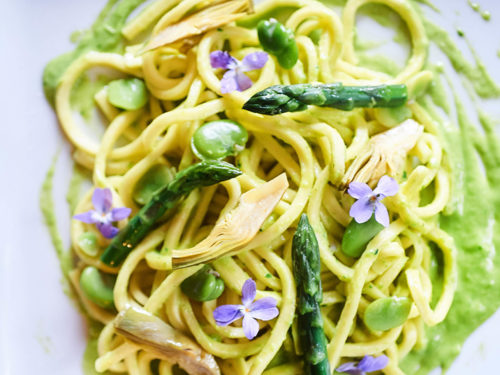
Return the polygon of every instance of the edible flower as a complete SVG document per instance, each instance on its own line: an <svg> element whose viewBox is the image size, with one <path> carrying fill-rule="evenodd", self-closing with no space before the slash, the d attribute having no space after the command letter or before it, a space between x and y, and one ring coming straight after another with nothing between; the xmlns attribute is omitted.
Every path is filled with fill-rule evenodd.
<svg viewBox="0 0 500 375"><path fill-rule="evenodd" d="M380 370L386 367L389 361L388 357L384 355L377 357L367 355L359 363L353 362L349 362L345 363L337 368L336 371L342 373L353 375L364 375L369 372L372 372Z"/></svg>
<svg viewBox="0 0 500 375"><path fill-rule="evenodd" d="M251 53L245 56L242 61L240 61L233 57L228 52L219 50L211 53L210 58L211 66L214 68L219 68L227 70L224 74L221 83L221 93L225 94L236 90L239 91L244 91L252 86L252 82L250 78L243 73L246 72L262 68L266 63L268 59L268 53L260 51Z"/></svg>
<svg viewBox="0 0 500 375"><path fill-rule="evenodd" d="M382 202L380 201L386 197L395 195L399 189L397 182L392 178L384 174L380 179L376 187L373 191L366 183L356 182L350 182L348 190L348 194L357 200L351 207L349 214L358 223L362 223L366 222L371 218L373 213L375 213L375 218L377 222L386 227L389 225L389 217L387 209Z"/></svg>
<svg viewBox="0 0 500 375"><path fill-rule="evenodd" d="M103 236L107 238L113 238L119 231L119 229L113 226L112 223L126 218L131 214L131 209L126 207L115 208L111 209L112 205L112 194L110 189L106 188L104 189L96 188L93 193L92 198L92 203L95 209L81 214L74 215L73 218L88 224L96 224L96 226Z"/></svg>
<svg viewBox="0 0 500 375"><path fill-rule="evenodd" d="M273 319L280 313L276 306L278 301L271 297L265 297L253 302L256 296L256 283L251 279L247 279L244 284L242 290L242 305L223 305L216 308L212 314L218 326L226 326L243 317L242 325L245 336L250 340L256 337L259 330L259 324L256 320L268 321Z"/></svg>

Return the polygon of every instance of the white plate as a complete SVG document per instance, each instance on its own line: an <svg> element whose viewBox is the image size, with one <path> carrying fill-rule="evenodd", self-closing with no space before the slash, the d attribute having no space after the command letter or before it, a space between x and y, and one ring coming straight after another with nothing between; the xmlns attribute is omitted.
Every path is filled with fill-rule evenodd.
<svg viewBox="0 0 500 375"><path fill-rule="evenodd" d="M103 0L1 0L0 42L1 54L0 64L1 84L0 164L2 172L1 182L0 251L0 375L44 374L59 375L81 375L81 362L85 341L85 330L83 321L68 298L63 294L59 266L38 207L38 195L41 183L55 153L60 149L60 157L57 165L55 196L59 228L67 247L69 230L68 209L64 198L71 167L68 145L58 128L54 113L44 99L41 84L42 69L47 61L72 47L68 39L72 32L89 26L105 3ZM489 68L496 81L500 82L500 60L496 55L500 46L500 8L496 0L477 0L483 8L492 11L492 20L486 23L467 4L466 0L436 0L442 10L441 15L433 15L434 19L449 30L461 27ZM499 373L498 365L500 326L500 313L497 313L468 340L461 355L450 370L449 375ZM499 106L492 105L493 115L500 119ZM461 48L466 51L466 44L453 33Z"/></svg>

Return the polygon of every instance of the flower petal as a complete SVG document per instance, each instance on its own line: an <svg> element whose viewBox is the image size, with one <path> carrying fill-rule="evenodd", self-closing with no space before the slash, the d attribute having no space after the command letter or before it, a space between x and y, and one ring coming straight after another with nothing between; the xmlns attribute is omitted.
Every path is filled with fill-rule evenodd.
<svg viewBox="0 0 500 375"><path fill-rule="evenodd" d="M259 330L259 325L257 321L248 314L245 314L243 318L243 325L242 323L244 333L246 337L250 340L252 340L258 334Z"/></svg>
<svg viewBox="0 0 500 375"><path fill-rule="evenodd" d="M277 302L275 298L271 297L264 297L252 303L250 307L250 311L254 311L259 310L273 308L277 306Z"/></svg>
<svg viewBox="0 0 500 375"><path fill-rule="evenodd" d="M348 362L343 364L334 370L337 372L344 373L346 373L352 375L360 375L361 373L361 371L357 368L356 363L357 362Z"/></svg>
<svg viewBox="0 0 500 375"><path fill-rule="evenodd" d="M214 320L215 320L217 325L222 326L226 326L239 319L243 316L242 309L245 307L241 305L221 305L214 310L213 313Z"/></svg>
<svg viewBox="0 0 500 375"><path fill-rule="evenodd" d="M380 179L373 193L375 195L379 195L381 198L394 195L398 192L399 188L399 186L395 179L392 178L386 175L385 175L380 178Z"/></svg>
<svg viewBox="0 0 500 375"><path fill-rule="evenodd" d="M264 321L268 321L273 319L277 317L279 314L279 309L275 307L271 307L273 308L269 308L254 310L249 312L248 314L252 317L256 319Z"/></svg>
<svg viewBox="0 0 500 375"><path fill-rule="evenodd" d="M358 367L359 370L365 372L372 372L380 370L386 367L389 361L389 360L388 356L382 355L378 357L374 357L367 355L359 362Z"/></svg>
<svg viewBox="0 0 500 375"><path fill-rule="evenodd" d="M93 210L90 210L90 211L74 215L73 219L81 221L88 224L93 224L99 222L98 217L99 215L100 214Z"/></svg>
<svg viewBox="0 0 500 375"><path fill-rule="evenodd" d="M377 201L375 205L375 218L377 222L378 222L386 228L389 224L389 215L387 209L384 205L383 203Z"/></svg>
<svg viewBox="0 0 500 375"><path fill-rule="evenodd" d="M259 69L260 69L265 66L268 60L268 55L266 52L258 51L259 52L254 52L249 54L244 57L241 64L241 68L243 72Z"/></svg>
<svg viewBox="0 0 500 375"><path fill-rule="evenodd" d="M210 62L212 67L214 68L229 69L235 65L236 61L228 52L218 50L220 51L215 51L210 54Z"/></svg>
<svg viewBox="0 0 500 375"><path fill-rule="evenodd" d="M101 214L107 213L111 209L112 203L112 194L109 188L100 189L102 188L95 188L92 198L92 202L96 211Z"/></svg>
<svg viewBox="0 0 500 375"><path fill-rule="evenodd" d="M97 223L96 225L98 229L104 237L109 239L114 237L118 234L119 230L119 229L108 223Z"/></svg>
<svg viewBox="0 0 500 375"><path fill-rule="evenodd" d="M228 70L223 76L221 80L221 93L223 94L230 93L230 92L238 90L238 83L236 77L236 72L233 70Z"/></svg>
<svg viewBox="0 0 500 375"><path fill-rule="evenodd" d="M358 223L363 223L369 220L373 213L374 208L372 202L370 201L370 197L363 197L358 200L351 206L349 214Z"/></svg>
<svg viewBox="0 0 500 375"><path fill-rule="evenodd" d="M112 209L110 217L112 222L122 220L126 218L130 215L132 210L130 208L124 207L120 207L122 208L116 208Z"/></svg>
<svg viewBox="0 0 500 375"><path fill-rule="evenodd" d="M237 89L239 91L244 91L251 87L253 83L250 78L240 71L236 70L236 73L235 78L238 86Z"/></svg>
<svg viewBox="0 0 500 375"><path fill-rule="evenodd" d="M359 199L364 198L362 197L370 196L373 194L372 190L366 183L356 182L351 182L348 188L347 193L354 198Z"/></svg>
<svg viewBox="0 0 500 375"><path fill-rule="evenodd" d="M256 285L255 281L250 278L245 281L245 282L242 288L242 302L245 307L249 308L254 300L256 295Z"/></svg>

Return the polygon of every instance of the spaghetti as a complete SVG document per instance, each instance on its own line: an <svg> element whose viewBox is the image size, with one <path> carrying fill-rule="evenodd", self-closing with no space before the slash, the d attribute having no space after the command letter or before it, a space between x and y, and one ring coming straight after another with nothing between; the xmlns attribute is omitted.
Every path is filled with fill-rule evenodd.
<svg viewBox="0 0 500 375"><path fill-rule="evenodd" d="M282 69L272 57L261 70L249 73L254 85L248 90L221 95L221 78L210 66L210 52L229 46L232 56L241 60L245 55L260 50L256 30L232 24L205 33L194 48L187 51L167 46L138 55L141 45L130 42L124 54L89 51L74 61L62 76L56 94L56 110L61 126L73 145L75 162L93 172L94 187L111 189L114 205L139 209L132 192L142 177L158 163L181 171L197 161L190 148L192 133L207 121L220 119L222 115L244 126L250 136L246 148L231 160L244 172L239 178L191 192L176 208L175 212L133 249L120 268L111 268L98 260L108 241L99 237L99 251L92 255L82 247L79 238L94 227L75 220L71 226L72 247L77 259L70 278L89 316L105 325L99 337L96 370L151 375L151 363L159 360L159 375L172 374L172 364L116 334L113 323L116 313L93 304L81 291L78 280L86 265L117 276L114 288L114 304L118 312L131 305L140 306L191 337L207 352L215 356L223 374L251 375L302 374L298 357L266 370L280 348L297 352L296 295L291 256L292 237L300 214L306 212L319 241L324 299L321 308L328 345L328 359L333 369L353 357L386 354L390 360L383 374L403 374L397 363L425 340L425 326L433 326L444 320L452 302L456 283L455 249L452 238L438 227L436 217L449 204L451 179L434 121L415 100L407 104L411 117L425 128L412 150L402 156L403 174L396 175L401 191L386 201L393 222L372 240L358 261L341 254L340 243L349 218L350 198L340 189L347 169L366 148L372 137L389 129L379 109L358 109L348 112L316 107L307 111L271 117L255 114L241 109L248 98L271 85L316 82L341 82L347 85L406 83L411 92L429 74L424 70L427 42L421 19L407 2L396 0L348 0L341 17L321 3L311 0L268 0L259 4L251 18L258 19L278 8L294 8L284 24L294 32L299 52L299 62L290 70ZM227 286L218 301L194 302L180 291L181 282L199 270L201 265L173 271L156 269L144 259L154 248L185 249L193 246L206 237L216 222L235 207L241 194L285 172L290 186L259 233L236 255L215 260L212 265ZM368 2L382 3L398 13L409 28L413 50L406 66L396 77L358 66L353 44L356 11ZM149 91L149 104L139 110L119 111L107 101L106 86L94 97L108 124L99 141L84 133L73 115L70 97L77 80L92 68L104 66L125 75L143 79ZM218 327L211 314L220 303L239 303L242 286L249 277L257 281L258 296L273 296L278 302L280 314L276 319L262 324L264 334L249 342L239 326ZM156 1L123 28L123 36L131 42L151 27L154 35L181 18L200 1ZM406 323L382 333L370 332L360 321L370 301L389 296L409 297L413 303ZM443 258L443 290L434 290L429 276L432 254L437 251ZM92 190L76 206L77 214L91 208ZM432 185L434 189L431 200L423 203L420 192ZM315 44L310 33L320 28L321 36Z"/></svg>

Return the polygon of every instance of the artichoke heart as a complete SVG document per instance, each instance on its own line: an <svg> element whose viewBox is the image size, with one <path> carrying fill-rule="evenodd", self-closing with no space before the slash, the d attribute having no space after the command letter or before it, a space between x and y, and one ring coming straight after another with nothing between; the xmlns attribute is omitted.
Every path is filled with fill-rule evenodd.
<svg viewBox="0 0 500 375"><path fill-rule="evenodd" d="M396 176L400 174L403 168L407 154L416 144L423 132L423 126L410 119L401 123L400 125L382 133L376 135L369 140L349 167L344 176L341 183L340 188L343 189L347 188L350 182L354 181L367 183L369 186L374 187L383 175Z"/></svg>
<svg viewBox="0 0 500 375"><path fill-rule="evenodd" d="M253 239L266 219L271 213L288 187L288 183L285 172L272 180L261 185L241 195L238 206L224 217L218 221L208 236L192 248L175 250L172 251L172 267L175 269L203 263L208 263L220 257L233 254L241 249ZM160 255L152 251L145 256L150 267L157 269L163 269Z"/></svg>
<svg viewBox="0 0 500 375"><path fill-rule="evenodd" d="M212 0L212 4L189 16L175 23L168 26L152 38L143 49L142 52L148 51L180 41L190 44L189 39L200 35L209 30L225 25L242 17L253 11L253 5L252 0Z"/></svg>
<svg viewBox="0 0 500 375"><path fill-rule="evenodd" d="M129 307L119 313L114 322L116 332L134 343L140 344L142 348L155 354L173 364L177 364L190 374L197 375L220 375L220 370L213 356L205 351L196 343L190 338L175 329L156 316L138 307Z"/></svg>

